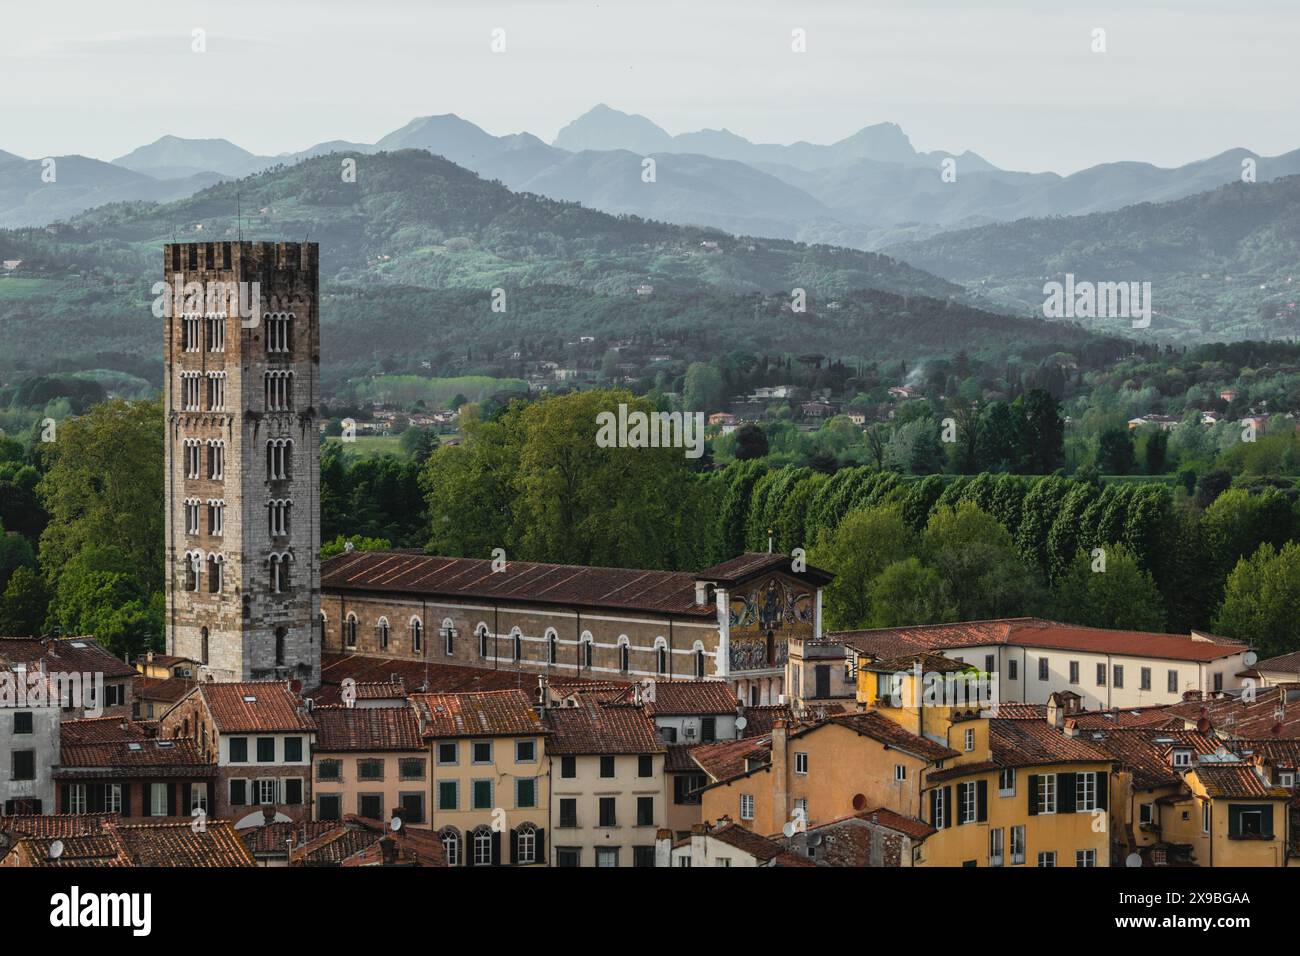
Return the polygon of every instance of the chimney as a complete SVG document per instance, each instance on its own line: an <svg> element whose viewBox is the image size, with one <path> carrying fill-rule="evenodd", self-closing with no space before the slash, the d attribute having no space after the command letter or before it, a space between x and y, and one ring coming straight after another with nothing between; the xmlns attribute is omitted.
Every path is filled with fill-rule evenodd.
<svg viewBox="0 0 1300 956"><path fill-rule="evenodd" d="M772 778L774 782L774 807L775 819L783 823L789 819L787 769L787 754L788 727L786 720L778 718L773 724L771 736L771 756Z"/></svg>
<svg viewBox="0 0 1300 956"><path fill-rule="evenodd" d="M1058 696L1054 693L1049 698L1046 708L1046 718L1047 722L1058 730L1063 728L1065 713L1059 702Z"/></svg>
<svg viewBox="0 0 1300 956"><path fill-rule="evenodd" d="M262 808L263 812L264 822L267 826L274 822L275 814L275 810L273 805L267 805Z"/></svg>
<svg viewBox="0 0 1300 956"><path fill-rule="evenodd" d="M709 832L709 826L706 822L692 825L690 841L691 866L706 866L707 849L706 838Z"/></svg>
<svg viewBox="0 0 1300 956"><path fill-rule="evenodd" d="M655 850L656 854L656 867L672 867L671 857L673 838L673 831L666 829L659 829L656 834Z"/></svg>
<svg viewBox="0 0 1300 956"><path fill-rule="evenodd" d="M538 676L537 700L536 709L539 717L544 717L546 713L549 703L549 685L547 676L543 674Z"/></svg>
<svg viewBox="0 0 1300 956"><path fill-rule="evenodd" d="M398 850L396 840L390 835L385 834L379 841L383 865L389 866L394 865L398 862Z"/></svg>

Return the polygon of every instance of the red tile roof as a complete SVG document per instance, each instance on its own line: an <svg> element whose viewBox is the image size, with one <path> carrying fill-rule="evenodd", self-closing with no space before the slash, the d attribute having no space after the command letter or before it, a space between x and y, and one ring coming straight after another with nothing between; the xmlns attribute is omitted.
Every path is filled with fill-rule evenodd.
<svg viewBox="0 0 1300 956"><path fill-rule="evenodd" d="M1300 651L1295 651L1286 654L1280 655L1257 662L1254 670L1269 672L1280 672L1292 674L1300 674Z"/></svg>
<svg viewBox="0 0 1300 956"><path fill-rule="evenodd" d="M22 866L247 867L257 864L229 821L208 820L203 830L195 831L190 820L128 824L113 820L104 824L100 832L86 835L25 837L17 842L11 851ZM53 845L56 841L62 844L56 856Z"/></svg>
<svg viewBox="0 0 1300 956"><path fill-rule="evenodd" d="M312 715L317 727L317 737L313 753L325 753L347 751L377 752L390 751L421 751L425 749L416 712L410 705L404 704L398 706L362 707L327 706L313 708Z"/></svg>
<svg viewBox="0 0 1300 956"><path fill-rule="evenodd" d="M881 743L892 749L899 750L928 761L948 759L958 756L958 752L944 745L909 732L889 718L875 711L830 716L826 721L801 730L790 736L799 737L814 732L829 724L841 726Z"/></svg>
<svg viewBox="0 0 1300 956"><path fill-rule="evenodd" d="M646 701L645 705L648 712L655 716L721 715L736 714L737 702L735 693L726 682L713 680L655 680L654 685L654 699ZM629 686L621 695L621 700L630 702L635 689Z"/></svg>
<svg viewBox="0 0 1300 956"><path fill-rule="evenodd" d="M558 755L614 754L650 754L667 753L653 721L639 708L625 703L589 706L551 708L543 721L551 733L546 745L546 753Z"/></svg>
<svg viewBox="0 0 1300 956"><path fill-rule="evenodd" d="M218 732L224 734L287 732L310 732L315 730L315 726L305 706L286 681L256 681L252 682L205 682L198 685L198 691L202 696Z"/></svg>
<svg viewBox="0 0 1300 956"><path fill-rule="evenodd" d="M722 782L748 772L750 761L757 761L763 765L768 765L771 755L771 740L769 736L697 745L689 750L691 758L714 782Z"/></svg>
<svg viewBox="0 0 1300 956"><path fill-rule="evenodd" d="M60 764L53 773L56 778L120 776L173 776L190 777L215 775L216 765L203 760L190 740L147 740L89 743L61 743Z"/></svg>
<svg viewBox="0 0 1300 956"><path fill-rule="evenodd" d="M1063 763L1111 762L1113 758L1107 753L1094 747L1084 740L1084 736L1070 737L1045 722L1017 720L989 719L990 754L994 762L1005 767L1021 767Z"/></svg>
<svg viewBox="0 0 1300 956"><path fill-rule="evenodd" d="M1119 769L1131 773L1134 787L1148 789L1182 784L1183 773L1172 765L1172 752L1176 749L1188 749L1197 755L1215 753L1219 747L1218 742L1203 734L1192 731L1130 727L1085 733L1081 735L1094 747L1107 753L1120 763Z"/></svg>
<svg viewBox="0 0 1300 956"><path fill-rule="evenodd" d="M34 638L0 637L0 659L13 663L33 663L44 661L48 672L103 673L106 680L133 676L136 672L130 665L118 659L90 636L72 636L62 638Z"/></svg>
<svg viewBox="0 0 1300 956"><path fill-rule="evenodd" d="M1170 713L1167 705L1160 706L1092 711L1080 711L1065 717L1067 726L1072 726L1081 731L1103 731L1124 727L1147 727L1173 729L1183 729L1184 720Z"/></svg>
<svg viewBox="0 0 1300 956"><path fill-rule="evenodd" d="M855 814L855 817L894 830L917 840L922 840L939 831L919 819L902 815L886 807L880 807ZM841 821L832 821L821 826L832 826ZM823 827L809 827L810 831Z"/></svg>
<svg viewBox="0 0 1300 956"><path fill-rule="evenodd" d="M1198 763L1192 770L1211 798L1267 799L1290 799L1292 795L1290 789L1271 786L1253 766L1245 763Z"/></svg>
<svg viewBox="0 0 1300 956"><path fill-rule="evenodd" d="M784 845L754 832L731 821L721 821L715 826L710 828L707 835L721 842L753 857L761 864L803 867L816 865L810 860L788 851ZM691 845L692 841L688 838L674 843L675 848Z"/></svg>
<svg viewBox="0 0 1300 956"><path fill-rule="evenodd" d="M65 720L60 723L60 745L104 743L123 741L139 741L148 739L152 736L140 722L121 717L101 717Z"/></svg>
<svg viewBox="0 0 1300 956"><path fill-rule="evenodd" d="M1102 629L1026 617L881 629L837 632L829 636L874 659L900 657L922 651L943 651L971 647L999 645L1050 648L1096 653L1119 654L1164 659L1210 662L1245 651L1247 646L1210 635L1188 636L1149 632Z"/></svg>
<svg viewBox="0 0 1300 956"><path fill-rule="evenodd" d="M197 684L193 678L175 677L163 679L137 674L132 679L134 697L139 700L149 700L173 703L183 698Z"/></svg>
<svg viewBox="0 0 1300 956"><path fill-rule="evenodd" d="M804 571L794 572L791 555L773 552L751 552L742 554L706 569L693 577L727 587L761 574L780 571L795 577L807 578L819 583L826 583L833 579L833 575L816 568L808 567Z"/></svg>
<svg viewBox="0 0 1300 956"><path fill-rule="evenodd" d="M117 819L118 814L39 814L4 816L0 815L0 833L38 837L61 838L72 836L99 834L103 829L105 823Z"/></svg>
<svg viewBox="0 0 1300 956"><path fill-rule="evenodd" d="M369 591L410 593L449 598L613 608L706 618L716 615L713 606L695 604L695 576L680 572L544 564L520 561L509 561L503 570L493 571L493 560L443 557L396 551L356 551L333 556L322 564L322 587L327 591Z"/></svg>
<svg viewBox="0 0 1300 956"><path fill-rule="evenodd" d="M544 734L545 730L528 696L517 689L465 694L413 694L410 700L418 706L424 739L459 737L511 736L532 736Z"/></svg>
<svg viewBox="0 0 1300 956"><path fill-rule="evenodd" d="M1234 696L1186 701L1166 707L1167 713L1178 717L1191 724L1196 724L1203 716L1213 729L1221 735L1250 739L1300 738L1300 684L1282 684L1271 687L1257 688L1253 702Z"/></svg>
<svg viewBox="0 0 1300 956"><path fill-rule="evenodd" d="M301 823L285 822L277 822L244 828L238 831L240 837L249 851L255 855L285 855L290 841L296 847L342 826L339 821L306 821Z"/></svg>

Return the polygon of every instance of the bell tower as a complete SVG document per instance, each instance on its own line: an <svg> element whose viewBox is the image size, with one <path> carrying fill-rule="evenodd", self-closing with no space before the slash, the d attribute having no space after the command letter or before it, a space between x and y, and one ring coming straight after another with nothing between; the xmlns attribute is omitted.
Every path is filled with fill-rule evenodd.
<svg viewBox="0 0 1300 956"><path fill-rule="evenodd" d="M320 675L319 372L318 247L315 243L259 243L239 241L164 245L165 386L166 455L167 652L199 661L201 680L298 679L313 687Z"/></svg>

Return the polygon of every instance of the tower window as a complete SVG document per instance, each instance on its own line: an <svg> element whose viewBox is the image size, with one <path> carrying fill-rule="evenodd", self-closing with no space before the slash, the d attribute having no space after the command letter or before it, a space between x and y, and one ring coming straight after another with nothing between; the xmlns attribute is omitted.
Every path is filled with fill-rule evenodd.
<svg viewBox="0 0 1300 956"><path fill-rule="evenodd" d="M272 499L268 504L268 534L273 537L287 537L290 532L290 513L292 505L291 499Z"/></svg>
<svg viewBox="0 0 1300 956"><path fill-rule="evenodd" d="M181 378L183 411L201 411L201 374L197 372L181 372Z"/></svg>
<svg viewBox="0 0 1300 956"><path fill-rule="evenodd" d="M209 467L208 478L212 480L222 480L224 476L224 440L211 440L208 442L209 448Z"/></svg>
<svg viewBox="0 0 1300 956"><path fill-rule="evenodd" d="M422 621L417 617L412 617L409 625L410 637L413 650L418 653L422 651Z"/></svg>
<svg viewBox="0 0 1300 956"><path fill-rule="evenodd" d="M350 648L355 648L357 644L357 619L355 614L349 614L344 624L343 632L345 645Z"/></svg>
<svg viewBox="0 0 1300 956"><path fill-rule="evenodd" d="M292 371L275 370L266 372L264 378L265 400L265 407L267 411L287 411L292 410L293 404L292 399L293 375Z"/></svg>
<svg viewBox="0 0 1300 956"><path fill-rule="evenodd" d="M290 313L274 313L265 317L266 331L266 342L267 352L271 354L290 352L292 347L291 330L291 321L294 316Z"/></svg>
<svg viewBox="0 0 1300 956"><path fill-rule="evenodd" d="M621 638L619 645L619 669L623 672L628 672L630 668L630 649L629 644L626 638Z"/></svg>
<svg viewBox="0 0 1300 956"><path fill-rule="evenodd" d="M206 666L209 662L209 632L207 627L202 627L200 634L201 642L200 655L200 663Z"/></svg>
<svg viewBox="0 0 1300 956"><path fill-rule="evenodd" d="M198 499L189 499L185 501L184 509L185 517L185 527L187 535L196 535L200 533L200 503Z"/></svg>
<svg viewBox="0 0 1300 956"><path fill-rule="evenodd" d="M380 649L387 649L389 641L389 623L386 617L381 617L376 627L377 642Z"/></svg>
<svg viewBox="0 0 1300 956"><path fill-rule="evenodd" d="M184 315L181 319L182 349L187 352L197 352L201 350L201 317L197 315Z"/></svg>
<svg viewBox="0 0 1300 956"><path fill-rule="evenodd" d="M191 552L186 555L185 564L185 590L198 593L200 585L200 578L202 557L201 552Z"/></svg>
<svg viewBox="0 0 1300 956"><path fill-rule="evenodd" d="M209 352L224 352L225 315L216 314L207 316L207 347Z"/></svg>
<svg viewBox="0 0 1300 956"><path fill-rule="evenodd" d="M207 570L208 574L208 593L220 593L222 581L221 567L224 562L222 556L218 554L209 554L207 560L208 566Z"/></svg>
<svg viewBox="0 0 1300 956"><path fill-rule="evenodd" d="M223 410L225 405L226 372L208 372L208 409L214 411Z"/></svg>
<svg viewBox="0 0 1300 956"><path fill-rule="evenodd" d="M267 442L267 472L269 480L285 480L290 479L292 450L292 439L273 439Z"/></svg>
<svg viewBox="0 0 1300 956"><path fill-rule="evenodd" d="M705 658L703 649L696 649L694 656L695 672L696 679L703 679L705 675Z"/></svg>
<svg viewBox="0 0 1300 956"><path fill-rule="evenodd" d="M285 660L285 651L287 631L285 627L278 627L275 631L275 662L276 666L284 666Z"/></svg>
<svg viewBox="0 0 1300 956"><path fill-rule="evenodd" d="M289 589L288 563L291 557L287 554L272 554L270 558L271 584L272 593L283 593Z"/></svg>

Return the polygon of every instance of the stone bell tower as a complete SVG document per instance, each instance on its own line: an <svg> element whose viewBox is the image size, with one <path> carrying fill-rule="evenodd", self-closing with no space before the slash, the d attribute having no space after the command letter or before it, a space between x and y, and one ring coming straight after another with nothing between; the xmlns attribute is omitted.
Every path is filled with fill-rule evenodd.
<svg viewBox="0 0 1300 956"><path fill-rule="evenodd" d="M166 454L167 652L199 661L201 679L228 680L291 678L313 687L320 675L319 372L318 247L315 243L260 243L239 241L164 245L165 360Z"/></svg>

